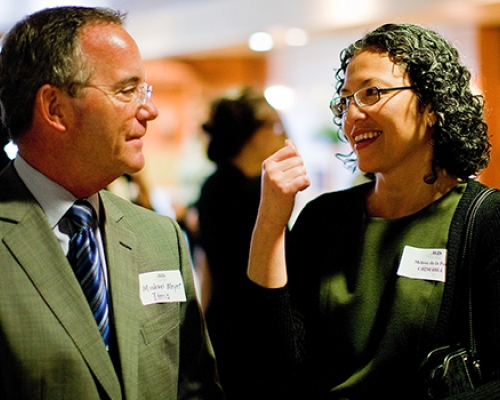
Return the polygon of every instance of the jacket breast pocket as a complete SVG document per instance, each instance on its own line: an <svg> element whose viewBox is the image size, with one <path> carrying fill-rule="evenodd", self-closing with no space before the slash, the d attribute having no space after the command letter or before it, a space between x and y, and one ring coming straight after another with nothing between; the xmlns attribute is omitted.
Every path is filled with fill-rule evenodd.
<svg viewBox="0 0 500 400"><path fill-rule="evenodd" d="M141 328L141 332L145 345L147 345L157 340L168 333L177 336L172 331L179 327L179 303L168 303L166 304L158 304L145 306L152 309L146 311L146 314L151 314L152 311L156 311L156 315L151 316L143 325ZM158 315L159 309L161 309L161 311Z"/></svg>

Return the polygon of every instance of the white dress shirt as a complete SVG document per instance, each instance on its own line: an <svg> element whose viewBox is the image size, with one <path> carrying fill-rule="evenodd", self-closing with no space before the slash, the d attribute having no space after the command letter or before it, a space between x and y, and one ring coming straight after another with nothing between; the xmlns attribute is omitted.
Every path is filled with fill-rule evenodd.
<svg viewBox="0 0 500 400"><path fill-rule="evenodd" d="M42 208L47 217L49 223L60 244L65 255L68 252L69 236L60 230L60 224L64 222L63 217L69 209L74 203L78 199L64 188L34 168L28 163L18 154L14 162L14 166L18 174L29 190L33 195ZM99 248L99 253L107 283L107 271L104 254L104 247L99 227L95 232ZM96 193L87 198L96 211L99 226L100 226L99 215L99 208L100 206L98 194Z"/></svg>

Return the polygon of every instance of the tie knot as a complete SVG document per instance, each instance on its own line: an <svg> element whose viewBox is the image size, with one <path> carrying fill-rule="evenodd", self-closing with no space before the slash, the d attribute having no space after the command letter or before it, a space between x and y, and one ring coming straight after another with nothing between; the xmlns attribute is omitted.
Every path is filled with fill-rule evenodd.
<svg viewBox="0 0 500 400"><path fill-rule="evenodd" d="M77 200L71 208L67 211L66 215L70 223L71 228L74 232L78 232L84 229L88 229L93 227L96 221L96 217L94 209L88 201L82 200Z"/></svg>

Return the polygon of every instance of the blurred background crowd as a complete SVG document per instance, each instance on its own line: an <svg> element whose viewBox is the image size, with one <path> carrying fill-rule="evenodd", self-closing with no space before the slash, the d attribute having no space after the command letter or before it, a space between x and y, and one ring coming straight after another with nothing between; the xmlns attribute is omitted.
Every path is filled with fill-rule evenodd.
<svg viewBox="0 0 500 400"><path fill-rule="evenodd" d="M322 192L351 186L359 177L345 169L335 154L347 151L348 146L340 141L332 121L328 103L333 93L334 70L338 65L338 54L341 49L368 30L384 22L406 22L419 23L436 30L453 43L464 56L464 61L474 74L474 90L485 94L487 117L494 144L491 164L480 179L493 186L500 186L494 172L498 167L498 148L495 144L495 132L500 129L500 119L494 112L500 88L498 69L500 58L500 2L481 0L424 0L417 2L370 0L297 0L292 3L282 0L148 0L138 2L127 0L76 0L72 1L42 0L6 0L0 4L0 32L5 31L18 19L34 10L57 5L70 5L108 6L129 11L127 28L138 43L146 63L147 82L154 87L154 100L160 112L159 118L150 123L145 140L146 167L139 176L125 177L114 184L112 190L182 221L186 211L199 197L201 185L216 168L206 155L208 137L201 127L208 117L211 102L231 88L249 86L264 92L268 100L278 111L288 136L295 141L303 156L313 185L298 197L297 211L310 199Z"/></svg>

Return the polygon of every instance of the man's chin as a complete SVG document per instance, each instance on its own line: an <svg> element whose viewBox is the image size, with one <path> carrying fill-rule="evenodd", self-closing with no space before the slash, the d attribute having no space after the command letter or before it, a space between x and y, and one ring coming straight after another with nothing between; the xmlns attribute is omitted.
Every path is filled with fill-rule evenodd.
<svg viewBox="0 0 500 400"><path fill-rule="evenodd" d="M132 159L128 160L125 167L125 174L132 174L136 173L140 171L144 168L145 164L145 158L141 151L141 153L140 154L136 154Z"/></svg>

